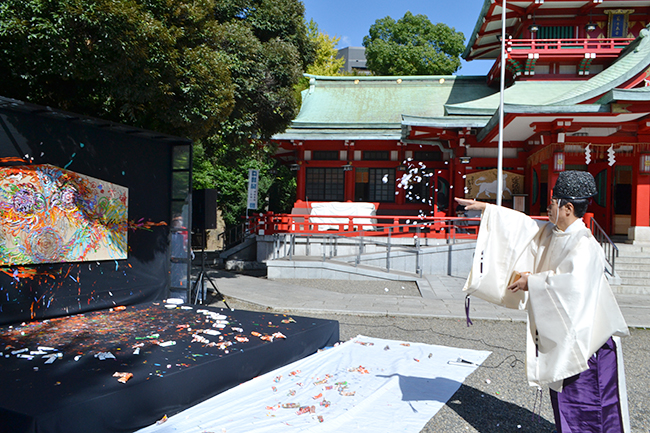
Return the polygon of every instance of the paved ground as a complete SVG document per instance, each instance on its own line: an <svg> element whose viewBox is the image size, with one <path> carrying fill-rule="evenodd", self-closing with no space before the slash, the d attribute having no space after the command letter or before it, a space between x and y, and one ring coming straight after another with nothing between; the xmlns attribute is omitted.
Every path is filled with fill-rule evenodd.
<svg viewBox="0 0 650 433"><path fill-rule="evenodd" d="M380 338L403 340L492 351L492 355L466 381L440 412L429 421L421 432L553 432L555 428L547 389L543 390L541 410L537 391L527 385L524 366L525 328L525 313L494 306L477 299L472 300L470 312L475 326L466 326L461 278L429 276L428 281L436 296L432 298L420 297L414 287L398 283L316 280L270 281L265 278L241 275L212 269L209 273L231 308L283 312L339 320L341 340L347 340L360 334ZM623 342L632 428L633 432L650 432L650 378L646 371L650 357L650 326L650 308L647 295L616 295L622 310L630 326L632 335ZM213 305L224 306L219 301Z"/></svg>
<svg viewBox="0 0 650 433"><path fill-rule="evenodd" d="M384 315L426 317L465 318L463 286L464 279L446 276L425 276L433 293L433 297L412 296L417 294L409 284L389 281L377 281L374 286L365 281L313 280L308 283L303 280L279 280L275 281L218 270L212 270L207 273L212 276L220 291L227 296L279 311L287 310L295 312L310 313L322 312L365 315ZM650 297L646 295L617 294L616 297L629 326L633 327L650 328ZM483 319L513 321L526 321L526 315L524 311L503 308L472 297L470 313L471 319ZM401 286L405 288L403 296Z"/></svg>

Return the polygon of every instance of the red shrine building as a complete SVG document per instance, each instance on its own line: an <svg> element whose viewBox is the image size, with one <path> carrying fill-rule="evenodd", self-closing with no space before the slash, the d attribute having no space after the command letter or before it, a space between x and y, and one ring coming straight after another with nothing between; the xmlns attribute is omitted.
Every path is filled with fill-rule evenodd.
<svg viewBox="0 0 650 433"><path fill-rule="evenodd" d="M503 152L503 204L533 215L545 215L552 188L561 170L587 170L595 176L599 191L589 210L607 235L626 235L635 242L650 242L650 33L650 1L604 0L534 0L506 2L506 59L500 62L502 0L485 0L463 56L467 61L485 59L495 61L487 76L370 76L336 77L310 76L310 87L303 92L301 111L287 131L272 137L279 146L277 156L297 171L297 198L295 209L308 208L315 202L356 202L375 203L377 215L415 215L455 216L454 196L491 200L496 199L501 67L505 69Z"/></svg>

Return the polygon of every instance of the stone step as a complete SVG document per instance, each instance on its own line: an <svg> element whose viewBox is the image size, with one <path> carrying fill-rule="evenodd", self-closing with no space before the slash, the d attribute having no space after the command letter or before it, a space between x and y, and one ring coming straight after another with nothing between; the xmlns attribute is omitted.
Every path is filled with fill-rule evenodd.
<svg viewBox="0 0 650 433"><path fill-rule="evenodd" d="M647 282L650 286L650 271L644 269L640 270L621 269L617 264L616 269L616 273L622 278L632 278L639 279L644 278Z"/></svg>
<svg viewBox="0 0 650 433"><path fill-rule="evenodd" d="M612 291L616 294L621 294L642 295L650 295L650 287L646 286L639 286L623 285L618 286L612 286Z"/></svg>
<svg viewBox="0 0 650 433"><path fill-rule="evenodd" d="M626 253L619 252L617 258L616 256L616 260L620 259L625 260L631 259L646 260L650 260L650 254L643 253L639 253L625 252Z"/></svg>
<svg viewBox="0 0 650 433"><path fill-rule="evenodd" d="M650 270L650 261L645 262L631 261L618 261L618 259L615 263L617 269L642 270Z"/></svg>
<svg viewBox="0 0 650 433"><path fill-rule="evenodd" d="M642 278L628 277L624 274L619 274L621 278L621 286L643 286L647 287L650 286L650 282L648 278Z"/></svg>
<svg viewBox="0 0 650 433"><path fill-rule="evenodd" d="M618 264L624 265L645 266L649 266L650 268L650 258L638 258L640 257L632 258L622 258L620 257L615 259L615 263L618 268Z"/></svg>
<svg viewBox="0 0 650 433"><path fill-rule="evenodd" d="M619 253L628 252L632 252L644 254L650 254L650 246L645 246L635 245L623 243L616 243L616 248L618 248Z"/></svg>

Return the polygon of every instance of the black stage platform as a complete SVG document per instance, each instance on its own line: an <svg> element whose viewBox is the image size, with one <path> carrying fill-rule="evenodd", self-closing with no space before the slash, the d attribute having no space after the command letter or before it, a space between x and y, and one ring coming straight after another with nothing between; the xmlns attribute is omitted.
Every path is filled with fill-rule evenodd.
<svg viewBox="0 0 650 433"><path fill-rule="evenodd" d="M169 306L160 302L119 308L0 328L0 432L48 432L71 433L130 432L154 423L165 415L169 416L249 379L304 357L338 341L339 329L336 321L195 306ZM125 383L120 383L114 373L130 373L134 376Z"/></svg>

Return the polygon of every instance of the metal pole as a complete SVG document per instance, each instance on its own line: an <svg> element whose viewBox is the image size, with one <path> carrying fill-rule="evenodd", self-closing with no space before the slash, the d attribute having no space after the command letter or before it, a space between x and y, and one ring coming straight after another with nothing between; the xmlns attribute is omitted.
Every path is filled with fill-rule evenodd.
<svg viewBox="0 0 650 433"><path fill-rule="evenodd" d="M422 276L422 272L420 264L420 228L418 225L416 232L416 246L415 244L416 250L416 272L420 277Z"/></svg>
<svg viewBox="0 0 650 433"><path fill-rule="evenodd" d="M391 237L392 227L389 227L387 247L386 264L386 268L388 273L390 270L390 262L391 242Z"/></svg>
<svg viewBox="0 0 650 433"><path fill-rule="evenodd" d="M503 185L503 139L504 117L504 92L506 60L506 0L503 0L502 4L501 19L502 23L501 40L501 52L500 75L500 94L499 117L498 148L497 175L497 197L496 204L500 207L502 203Z"/></svg>

